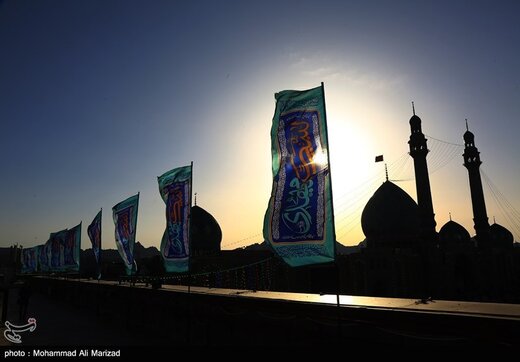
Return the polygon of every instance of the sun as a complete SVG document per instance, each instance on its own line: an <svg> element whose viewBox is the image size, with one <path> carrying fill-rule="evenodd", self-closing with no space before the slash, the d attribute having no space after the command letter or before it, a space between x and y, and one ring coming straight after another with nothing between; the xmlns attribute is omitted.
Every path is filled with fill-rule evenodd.
<svg viewBox="0 0 520 362"><path fill-rule="evenodd" d="M326 151L325 153L321 148L315 151L312 162L321 168L327 165L328 163L328 159Z"/></svg>

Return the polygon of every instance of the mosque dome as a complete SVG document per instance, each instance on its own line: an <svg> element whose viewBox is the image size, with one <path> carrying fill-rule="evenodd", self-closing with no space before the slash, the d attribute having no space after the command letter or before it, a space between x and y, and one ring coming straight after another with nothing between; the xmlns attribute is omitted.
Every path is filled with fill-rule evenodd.
<svg viewBox="0 0 520 362"><path fill-rule="evenodd" d="M509 230L502 226L496 223L495 223L490 226L489 230L491 241L491 246L499 248L508 248L512 247L514 243L514 239L513 235Z"/></svg>
<svg viewBox="0 0 520 362"><path fill-rule="evenodd" d="M202 208L198 206L193 206L191 209L191 219L190 223L191 239L191 247L195 255L205 254L219 252L222 238L222 232L218 223L212 215Z"/></svg>
<svg viewBox="0 0 520 362"><path fill-rule="evenodd" d="M454 221L450 220L440 229L439 234L439 243L447 245L455 243L459 244L462 243L470 243L471 239L469 232L461 225Z"/></svg>
<svg viewBox="0 0 520 362"><path fill-rule="evenodd" d="M395 247L404 246L412 241L416 240L419 233L419 220L418 207L416 203L406 192L390 181L385 181L377 190L367 203L362 213L361 220L362 228L369 245L382 245Z"/></svg>

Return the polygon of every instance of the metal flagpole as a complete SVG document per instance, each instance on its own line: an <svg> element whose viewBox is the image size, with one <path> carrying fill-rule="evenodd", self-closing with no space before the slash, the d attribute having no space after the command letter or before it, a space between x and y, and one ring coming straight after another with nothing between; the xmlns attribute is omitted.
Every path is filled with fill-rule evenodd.
<svg viewBox="0 0 520 362"><path fill-rule="evenodd" d="M191 161L190 170L190 185L189 183L190 189L189 206L188 228L188 278L189 276L188 283L188 293L190 293L191 283L191 258L192 254L191 237L191 218L192 196L192 189L193 167L193 161Z"/></svg>
<svg viewBox="0 0 520 362"><path fill-rule="evenodd" d="M79 228L80 228L79 235L80 240L79 241L79 245L78 262L78 280L81 281L81 242L82 236L81 238L82 226L82 221L80 221Z"/></svg>
<svg viewBox="0 0 520 362"><path fill-rule="evenodd" d="M99 257L97 261L98 267L98 274L97 276L98 284L101 278L101 274L102 254L102 211L102 207L100 210L100 230L99 238L100 236L99 245L98 255Z"/></svg>
<svg viewBox="0 0 520 362"><path fill-rule="evenodd" d="M336 276L336 280L337 284L336 289L336 296L338 324L338 341L341 336L341 320L340 297L339 293L340 285L340 271L337 259L337 252L335 227L334 214L333 198L332 185L331 168L330 157L330 141L328 135L328 129L326 113L326 108L324 88L324 84L325 83L321 82L321 86L323 102L324 113L325 123L326 124L325 131L325 136L327 140L327 158L329 178L329 182L331 209L331 217L332 219L333 231L334 263L337 275Z"/></svg>
<svg viewBox="0 0 520 362"><path fill-rule="evenodd" d="M103 226L102 217L103 215L102 211L102 207L100 210L99 238L99 248L98 252L97 269L98 274L97 277L96 299L96 316L100 316L101 312L100 311L100 282L101 276L102 248L102 224ZM94 257L95 255L94 251L93 249ZM94 245L93 248L94 250Z"/></svg>
<svg viewBox="0 0 520 362"><path fill-rule="evenodd" d="M187 339L188 345L191 345L191 285L191 256L193 255L192 251L191 238L191 221L192 193L193 165L193 161L191 161L190 170L190 195L188 207L189 207L188 228L188 318Z"/></svg>
<svg viewBox="0 0 520 362"><path fill-rule="evenodd" d="M132 250L134 262L135 269L135 273L137 273L137 268L138 268L136 260L134 251L135 249L135 239L137 235L138 214L139 206L140 192L138 192L136 215L135 233L134 240L134 250ZM131 275L131 276L134 282L134 287L135 285L135 276L132 272Z"/></svg>

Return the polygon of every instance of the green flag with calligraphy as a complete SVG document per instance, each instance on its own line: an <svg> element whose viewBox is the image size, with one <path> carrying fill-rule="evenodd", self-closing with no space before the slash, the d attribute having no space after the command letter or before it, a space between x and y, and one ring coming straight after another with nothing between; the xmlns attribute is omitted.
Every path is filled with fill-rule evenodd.
<svg viewBox="0 0 520 362"><path fill-rule="evenodd" d="M166 205L166 228L163 235L160 249L163 259L166 272L187 272L189 268L190 247L189 243L190 237L190 226L189 222L191 209L191 189L192 165L175 168L158 177L159 190L162 198Z"/></svg>
<svg viewBox="0 0 520 362"><path fill-rule="evenodd" d="M33 273L37 272L38 268L39 246L34 247L22 249L21 258L21 274Z"/></svg>
<svg viewBox="0 0 520 362"><path fill-rule="evenodd" d="M82 223L81 223L71 229L68 229L66 235L64 239L63 248L63 262L60 268L60 271L67 272L79 272L80 264L80 258L81 236L81 229Z"/></svg>
<svg viewBox="0 0 520 362"><path fill-rule="evenodd" d="M68 229L66 229L56 232L50 234L50 238L48 242L49 248L48 252L49 260L49 271L54 273L63 271L64 262L64 258L65 240L67 239Z"/></svg>
<svg viewBox="0 0 520 362"><path fill-rule="evenodd" d="M327 129L323 91L322 86L304 91L285 90L276 94L276 108L271 130L271 142L273 182L272 191L264 221L263 235L265 239L279 256L290 266L300 266L312 264L333 262L335 257L335 235L333 221L332 196L329 165Z"/></svg>
<svg viewBox="0 0 520 362"><path fill-rule="evenodd" d="M139 198L139 193L117 204L112 208L113 214L113 219L115 226L115 239L117 248L124 263L127 275L135 274L137 267L134 257L134 249L136 234L137 221Z"/></svg>

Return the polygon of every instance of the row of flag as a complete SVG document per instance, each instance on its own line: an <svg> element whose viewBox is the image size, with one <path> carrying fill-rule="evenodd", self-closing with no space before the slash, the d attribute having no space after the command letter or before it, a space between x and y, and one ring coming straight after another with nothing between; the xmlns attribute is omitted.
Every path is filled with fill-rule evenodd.
<svg viewBox="0 0 520 362"><path fill-rule="evenodd" d="M37 271L48 272L75 272L79 271L80 243L81 245L81 227L81 223L70 229L65 229L51 234L48 240L45 244L22 250L22 273L29 273Z"/></svg>
<svg viewBox="0 0 520 362"><path fill-rule="evenodd" d="M263 237L278 255L291 266L333 262L335 258L335 236L324 91L323 84L319 87L303 91L286 90L275 94L276 107L271 130L272 171L273 175L272 192L264 219ZM163 234L160 249L166 271L180 273L190 271L190 213L191 209L193 162L191 165L175 168L158 177L159 192L166 206L166 228ZM79 253L81 241L81 224L71 229L53 233L46 244L24 250L22 256L22 272L32 272L37 270L50 272L79 271ZM139 193L115 205L112 210L115 229L115 241L128 275L134 274L137 269L133 251L135 242L139 199ZM101 225L102 211L101 209L87 229L97 263L101 266Z"/></svg>

